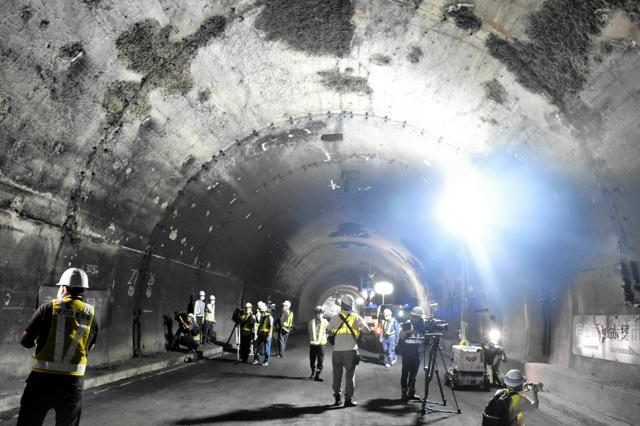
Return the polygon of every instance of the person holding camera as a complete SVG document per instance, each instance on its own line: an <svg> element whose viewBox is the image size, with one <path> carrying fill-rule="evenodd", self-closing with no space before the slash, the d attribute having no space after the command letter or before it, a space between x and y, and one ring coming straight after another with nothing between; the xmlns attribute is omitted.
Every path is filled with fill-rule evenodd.
<svg viewBox="0 0 640 426"><path fill-rule="evenodd" d="M490 425L507 424L511 426L524 426L524 412L534 410L539 407L538 393L542 388L543 384L525 383L526 379L520 370L512 369L506 375L504 379L505 389L498 390L483 412L483 420L482 425ZM531 398L527 397L527 393L531 394Z"/></svg>
<svg viewBox="0 0 640 426"><path fill-rule="evenodd" d="M333 381L332 387L335 400L333 406L341 406L342 382L343 370L346 370L345 385L345 390L344 394L345 398L344 407L353 407L358 404L353 399L355 388L355 371L360 359L358 352L357 341L361 331L370 332L369 328L360 316L353 312L354 298L350 295L346 295L342 297L340 304L341 308L340 312L331 319L326 328L331 334L334 346L334 350L332 355Z"/></svg>
<svg viewBox="0 0 640 426"><path fill-rule="evenodd" d="M246 303L244 312L240 316L240 321L239 325L240 329L240 362L244 363L248 363L249 354L252 341L254 338L254 326L256 321L253 312L253 305L250 303Z"/></svg>
<svg viewBox="0 0 640 426"><path fill-rule="evenodd" d="M420 365L420 358L424 344L426 329L424 318L424 311L422 307L416 306L411 310L410 319L402 324L400 334L402 360L401 383L402 395L401 397L404 402L411 400L418 401L422 398L415 393L415 385L416 379Z"/></svg>
<svg viewBox="0 0 640 426"><path fill-rule="evenodd" d="M200 330L195 320L195 317L193 313L189 313L185 319L184 313L179 313L175 316L178 323L178 329L176 332L171 348L173 350L177 349L179 346L183 346L195 353L198 349L198 345L197 340L199 340Z"/></svg>

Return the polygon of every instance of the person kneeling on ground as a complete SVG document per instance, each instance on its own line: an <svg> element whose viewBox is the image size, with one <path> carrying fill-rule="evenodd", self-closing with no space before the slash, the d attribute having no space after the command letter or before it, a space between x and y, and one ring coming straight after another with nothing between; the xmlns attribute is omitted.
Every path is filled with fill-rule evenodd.
<svg viewBox="0 0 640 426"><path fill-rule="evenodd" d="M178 323L178 329L175 334L173 343L171 346L171 350L179 350L180 346L186 347L189 350L196 353L198 349L198 344L195 339L201 334L198 326L196 323L194 314L189 313L185 320L182 315L177 315Z"/></svg>
<svg viewBox="0 0 640 426"><path fill-rule="evenodd" d="M523 413L529 411L537 409L539 405L538 393L541 387L539 384L525 384L526 379L522 374L520 370L512 369L505 375L504 382L507 388L498 390L495 395L489 403L483 414L483 425L503 424L503 416L508 416L508 425L513 426L525 426ZM504 404L507 410L497 408L500 404ZM526 394L530 392L531 399Z"/></svg>

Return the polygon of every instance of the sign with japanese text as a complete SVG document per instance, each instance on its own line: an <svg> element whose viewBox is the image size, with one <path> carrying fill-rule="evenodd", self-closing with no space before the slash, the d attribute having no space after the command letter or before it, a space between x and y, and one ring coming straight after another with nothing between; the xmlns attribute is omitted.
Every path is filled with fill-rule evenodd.
<svg viewBox="0 0 640 426"><path fill-rule="evenodd" d="M572 353L576 355L630 364L640 365L640 316L634 315L576 315L573 320Z"/></svg>

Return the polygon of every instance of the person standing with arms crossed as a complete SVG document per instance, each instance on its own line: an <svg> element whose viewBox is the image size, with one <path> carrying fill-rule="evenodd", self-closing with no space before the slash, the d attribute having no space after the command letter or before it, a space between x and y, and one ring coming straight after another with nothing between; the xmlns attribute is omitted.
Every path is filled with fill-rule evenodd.
<svg viewBox="0 0 640 426"><path fill-rule="evenodd" d="M399 333L399 325L397 320L392 315L392 311L389 309L384 309L383 313L384 317L381 324L382 326L382 331L380 339L385 357L385 367L390 367L396 363L397 358L395 350Z"/></svg>
<svg viewBox="0 0 640 426"><path fill-rule="evenodd" d="M56 425L78 425L80 421L82 401L83 378L87 364L87 354L95 345L99 329L94 307L83 300L82 293L89 287L87 274L79 268L70 268L63 273L58 283L59 288L57 298L40 306L36 311L21 337L21 345L27 348L36 347L31 373L28 378L21 402L17 425L22 426L41 425L49 409L53 408L56 413Z"/></svg>

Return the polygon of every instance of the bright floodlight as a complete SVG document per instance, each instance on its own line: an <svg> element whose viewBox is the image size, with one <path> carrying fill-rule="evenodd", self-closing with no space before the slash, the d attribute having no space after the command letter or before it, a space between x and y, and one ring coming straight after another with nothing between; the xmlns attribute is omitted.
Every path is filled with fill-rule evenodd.
<svg viewBox="0 0 640 426"><path fill-rule="evenodd" d="M360 305L364 304L364 299L361 297L357 297L355 301L356 301L356 304Z"/></svg>
<svg viewBox="0 0 640 426"><path fill-rule="evenodd" d="M501 333L499 329L494 328L490 330L488 334L489 341L494 344L498 344L498 341L499 343L501 337Z"/></svg>
<svg viewBox="0 0 640 426"><path fill-rule="evenodd" d="M389 282L381 281L377 282L374 286L375 292L384 296L393 293L393 284Z"/></svg>
<svg viewBox="0 0 640 426"><path fill-rule="evenodd" d="M438 216L442 223L450 230L468 238L477 237L490 226L493 213L492 208L493 200L489 186L480 174L471 169L462 168L451 174L437 209Z"/></svg>

